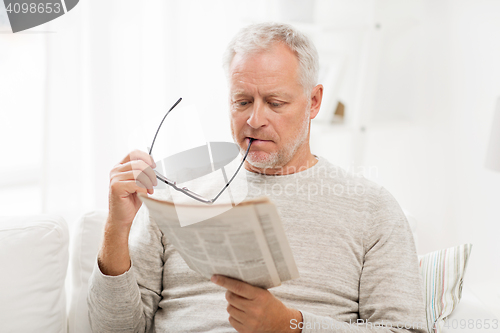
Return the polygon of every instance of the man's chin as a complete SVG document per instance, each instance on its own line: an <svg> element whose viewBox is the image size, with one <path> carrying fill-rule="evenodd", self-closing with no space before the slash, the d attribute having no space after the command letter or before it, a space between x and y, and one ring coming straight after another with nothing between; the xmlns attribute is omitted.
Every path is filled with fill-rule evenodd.
<svg viewBox="0 0 500 333"><path fill-rule="evenodd" d="M276 168L278 154L276 153L253 152L249 152L247 159L248 163L254 167L261 169L270 168Z"/></svg>

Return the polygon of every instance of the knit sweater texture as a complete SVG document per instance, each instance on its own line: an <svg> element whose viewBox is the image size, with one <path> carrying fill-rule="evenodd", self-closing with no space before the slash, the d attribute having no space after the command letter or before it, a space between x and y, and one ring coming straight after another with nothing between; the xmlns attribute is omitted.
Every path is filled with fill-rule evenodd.
<svg viewBox="0 0 500 333"><path fill-rule="evenodd" d="M415 245L409 224L397 201L384 187L318 157L318 162L310 168L289 175L273 176L254 173L243 169L248 185L248 199L266 195L276 204L300 274L300 279L283 282L281 286L269 290L288 307L300 310L303 316L303 323L290 322L290 327L301 327L303 332L427 332L422 280L420 275ZM100 271L97 261L89 284L88 302L91 325L94 332L236 332L227 319L225 290L191 270L165 236L143 205L137 214L132 227L129 240L131 268L120 276L106 276Z"/></svg>

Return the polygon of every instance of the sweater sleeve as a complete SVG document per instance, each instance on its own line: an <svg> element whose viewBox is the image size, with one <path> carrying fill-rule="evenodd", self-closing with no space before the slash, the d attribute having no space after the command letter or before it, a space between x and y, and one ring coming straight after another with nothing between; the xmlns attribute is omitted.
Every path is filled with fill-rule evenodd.
<svg viewBox="0 0 500 333"><path fill-rule="evenodd" d="M428 333L427 329L423 288L414 241L410 227L405 215L396 200L385 188L381 187L380 191L371 213L371 219L367 221L364 232L364 262L359 283L359 318L357 322L348 323L302 311L303 319L302 333L317 332L334 332L338 333L351 332L401 332Z"/></svg>
<svg viewBox="0 0 500 333"><path fill-rule="evenodd" d="M164 237L154 221L150 219L147 209L144 204L136 214L129 237L129 248L131 260L131 268L120 276L106 276L100 270L96 260L93 272L89 281L89 290L87 299L89 310L89 318L91 326L93 332L152 332L153 318L161 298L164 257Z"/></svg>

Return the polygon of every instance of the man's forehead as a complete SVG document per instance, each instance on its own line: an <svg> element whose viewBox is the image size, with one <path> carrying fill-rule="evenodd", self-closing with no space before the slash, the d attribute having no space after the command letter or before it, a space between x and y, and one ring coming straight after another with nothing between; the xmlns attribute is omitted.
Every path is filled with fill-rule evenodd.
<svg viewBox="0 0 500 333"><path fill-rule="evenodd" d="M230 94L232 97L245 96L252 96L256 93L258 93L266 96L267 97L284 97L289 98L294 97L290 93L284 90L280 89L270 89L268 90L260 88L261 89L245 89L237 88L235 89L231 89Z"/></svg>
<svg viewBox="0 0 500 333"><path fill-rule="evenodd" d="M298 73L299 70L298 61L294 53L286 45L276 45L272 48L261 52L246 54L236 54L231 63L229 74L230 95L234 97L239 96L250 96L259 95L269 97L275 96L282 97L292 97L296 94L296 90L302 89L300 79Z"/></svg>

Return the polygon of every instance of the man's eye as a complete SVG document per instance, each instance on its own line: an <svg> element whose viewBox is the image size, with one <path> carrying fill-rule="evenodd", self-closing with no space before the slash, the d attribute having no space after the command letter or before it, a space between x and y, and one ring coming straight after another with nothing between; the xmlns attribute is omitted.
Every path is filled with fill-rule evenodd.
<svg viewBox="0 0 500 333"><path fill-rule="evenodd" d="M269 102L269 104L273 107L279 107L283 105L283 103L277 102Z"/></svg>
<svg viewBox="0 0 500 333"><path fill-rule="evenodd" d="M236 108L237 107L242 107L246 106L251 102L247 101L233 101L233 102Z"/></svg>

